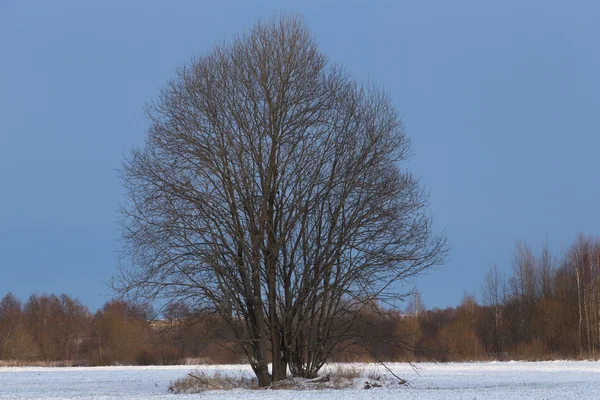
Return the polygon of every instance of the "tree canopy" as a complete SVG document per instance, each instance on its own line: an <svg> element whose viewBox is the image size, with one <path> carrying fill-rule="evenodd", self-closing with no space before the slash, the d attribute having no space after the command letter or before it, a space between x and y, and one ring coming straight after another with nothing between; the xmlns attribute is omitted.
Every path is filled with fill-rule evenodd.
<svg viewBox="0 0 600 400"><path fill-rule="evenodd" d="M257 23L250 31L235 37L229 44L220 44L180 69L147 110L151 123L144 146L133 150L124 160L121 174L127 195L122 208L125 262L114 284L122 293L188 304L218 312L231 324L262 387L285 377L288 369L295 375L314 377L336 344L345 339L356 322L357 311L381 301L389 301L401 295L395 282L406 280L445 260L446 240L432 233L427 195L415 177L402 166L410 153L410 141L389 96L375 84L359 82L320 52L307 27L298 16L279 15Z"/></svg>

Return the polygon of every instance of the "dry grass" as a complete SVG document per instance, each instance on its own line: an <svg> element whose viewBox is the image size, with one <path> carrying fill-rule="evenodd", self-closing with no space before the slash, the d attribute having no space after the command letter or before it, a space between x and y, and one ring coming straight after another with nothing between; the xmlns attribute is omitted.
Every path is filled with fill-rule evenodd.
<svg viewBox="0 0 600 400"><path fill-rule="evenodd" d="M256 379L251 379L244 377L238 377L230 376L219 373L212 375L207 375L206 373L199 371L194 371L184 378L175 381L171 383L168 389L169 393L179 394L182 393L199 393L210 390L227 390L243 388L244 389L254 389L258 388Z"/></svg>
<svg viewBox="0 0 600 400"><path fill-rule="evenodd" d="M339 390L349 388L355 386L355 380L363 375L362 369L356 366L344 365L327 366L323 371L323 375L313 379L295 378L291 378L281 381L273 383L270 388L275 389L300 390L313 390L334 389Z"/></svg>
<svg viewBox="0 0 600 400"><path fill-rule="evenodd" d="M334 378L343 379L352 379L360 377L362 373L362 369L356 366L348 365L336 365L326 369L326 373Z"/></svg>
<svg viewBox="0 0 600 400"><path fill-rule="evenodd" d="M268 388L274 390L311 390L334 389L342 389L327 375L311 379L293 377L272 383Z"/></svg>
<svg viewBox="0 0 600 400"><path fill-rule="evenodd" d="M375 370L369 370L365 371L365 369L354 365L347 365L341 364L337 365L333 365L325 368L324 372L332 377L332 378L345 379L366 378L372 380L380 380L382 377L381 373Z"/></svg>
<svg viewBox="0 0 600 400"><path fill-rule="evenodd" d="M14 360L0 360L0 367L64 367L85 366L89 365L85 361L77 360L46 361L36 361Z"/></svg>
<svg viewBox="0 0 600 400"><path fill-rule="evenodd" d="M169 392L176 394L188 393L192 394L212 390L255 389L288 390L318 390L329 389L340 390L352 388L359 388L368 389L389 386L390 380L383 377L381 373L372 369L363 369L357 365L328 365L323 370L323 374L313 379L294 377L272 383L268 388L259 388L255 378L251 379L245 377L231 376L219 373L212 375L196 370L184 378L174 381L169 387ZM407 384L403 381L398 383Z"/></svg>
<svg viewBox="0 0 600 400"><path fill-rule="evenodd" d="M384 386L386 384L385 380L380 372L375 370L365 370L357 366L341 364L343 365L334 365L326 368L327 373L331 378L333 388L338 389L348 388L354 386L359 382L363 389L370 389ZM407 382L401 381L401 385Z"/></svg>
<svg viewBox="0 0 600 400"><path fill-rule="evenodd" d="M375 371L370 371L366 374L366 378L371 379L369 380L374 380L378 381L382 379L382 375L379 372Z"/></svg>
<svg viewBox="0 0 600 400"><path fill-rule="evenodd" d="M171 383L169 387L169 393L179 394L186 393L192 394L213 390L254 389L259 389L256 379L251 379L244 377L231 376L218 373L213 375L209 375L204 372L196 370L185 377ZM275 382L267 388L274 390L311 390L334 389L345 389L353 386L355 379L361 377L362 371L359 367L339 365L331 368L326 369L325 374L315 379L295 378L291 378L281 381Z"/></svg>

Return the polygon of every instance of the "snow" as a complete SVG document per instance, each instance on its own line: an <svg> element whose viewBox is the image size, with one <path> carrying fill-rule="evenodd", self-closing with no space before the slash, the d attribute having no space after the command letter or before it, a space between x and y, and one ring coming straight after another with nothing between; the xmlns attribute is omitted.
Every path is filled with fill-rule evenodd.
<svg viewBox="0 0 600 400"><path fill-rule="evenodd" d="M337 399L341 400L364 399L390 400L395 399L529 399L594 399L600 397L600 362L581 362L558 361L533 363L521 362L457 363L442 364L426 363L416 365L416 369L407 364L398 363L388 365L396 374L408 380L412 387L396 386L366 390L358 389L337 391L239 390L191 395L171 395L166 392L171 381L185 376L188 372L198 369L208 374L219 372L230 375L252 375L250 368L244 365L212 366L108 367L52 368L27 367L17 368L0 368L0 399L75 399L79 398L96 399L174 399L178 398L193 399L205 398L218 399L296 399ZM376 371L384 375L388 373L379 365L355 365L366 371Z"/></svg>

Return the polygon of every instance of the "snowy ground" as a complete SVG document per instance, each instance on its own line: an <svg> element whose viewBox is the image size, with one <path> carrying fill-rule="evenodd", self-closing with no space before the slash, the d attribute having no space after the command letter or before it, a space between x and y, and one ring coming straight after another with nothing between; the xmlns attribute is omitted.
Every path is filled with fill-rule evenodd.
<svg viewBox="0 0 600 400"><path fill-rule="evenodd" d="M321 391L253 391L239 390L227 392L209 392L198 395L168 395L167 390L170 381L183 377L193 369L201 369L209 374L217 371L228 374L251 374L247 366L198 366L55 368L0 368L0 399L147 399L203 398L218 399L275 399L279 400L322 399L375 399L379 400L406 399L520 399L600 399L600 362L572 362L561 361L533 363L511 362L431 364L419 364L416 371L407 364L390 364L391 369L397 374L409 380L413 387L381 388L367 390ZM377 366L362 366L368 370L381 368Z"/></svg>

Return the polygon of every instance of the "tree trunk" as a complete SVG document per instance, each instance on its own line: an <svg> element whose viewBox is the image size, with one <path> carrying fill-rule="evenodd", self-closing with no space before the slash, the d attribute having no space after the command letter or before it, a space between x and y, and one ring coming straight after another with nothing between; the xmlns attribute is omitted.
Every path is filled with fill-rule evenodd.
<svg viewBox="0 0 600 400"><path fill-rule="evenodd" d="M255 366L253 366L253 370L258 380L258 386L261 387L265 387L269 386L272 382L271 377L268 370L268 366L266 362L264 363L260 363Z"/></svg>
<svg viewBox="0 0 600 400"><path fill-rule="evenodd" d="M578 316L579 314L578 323L578 339L579 355L582 355L582 318L581 291L581 284L579 272L576 265L575 268L576 280L577 286L578 308Z"/></svg>

